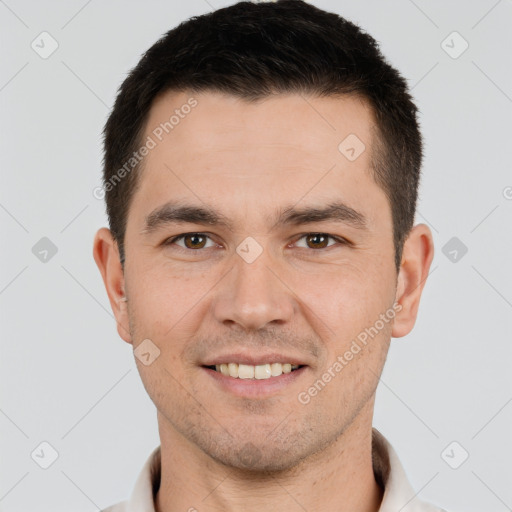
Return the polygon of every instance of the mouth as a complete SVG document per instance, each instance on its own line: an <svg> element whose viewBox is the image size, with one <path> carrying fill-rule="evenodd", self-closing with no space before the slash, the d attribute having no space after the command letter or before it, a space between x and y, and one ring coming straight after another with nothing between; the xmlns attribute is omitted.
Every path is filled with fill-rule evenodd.
<svg viewBox="0 0 512 512"><path fill-rule="evenodd" d="M302 378L309 373L309 366L305 365L286 363L268 363L256 365L233 363L223 363L212 365L204 365L200 367L208 381L208 386L212 385L221 392L240 398L260 400L269 398L284 394L289 397L305 388L307 381Z"/></svg>
<svg viewBox="0 0 512 512"><path fill-rule="evenodd" d="M298 365L290 363L270 363L258 365L241 364L232 362L213 365L206 365L202 367L215 371L226 377L245 380L265 380L279 377L284 374L288 374L296 371L304 367L306 365Z"/></svg>

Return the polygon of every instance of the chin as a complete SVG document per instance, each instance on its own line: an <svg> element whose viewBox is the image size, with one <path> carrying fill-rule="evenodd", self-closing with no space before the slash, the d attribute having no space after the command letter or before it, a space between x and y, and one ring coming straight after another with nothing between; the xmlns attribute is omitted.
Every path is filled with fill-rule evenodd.
<svg viewBox="0 0 512 512"><path fill-rule="evenodd" d="M263 447L259 447L251 442L246 442L235 449L232 444L228 452L218 452L209 454L213 459L229 468L235 468L248 474L260 473L265 474L281 472L286 471L294 467L304 458L297 454L291 453L289 449L277 449L273 446L267 445Z"/></svg>

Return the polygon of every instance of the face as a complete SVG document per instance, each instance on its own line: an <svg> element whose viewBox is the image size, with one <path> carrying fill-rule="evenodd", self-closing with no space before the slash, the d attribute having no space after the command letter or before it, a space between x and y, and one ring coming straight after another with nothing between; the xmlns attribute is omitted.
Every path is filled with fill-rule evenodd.
<svg viewBox="0 0 512 512"><path fill-rule="evenodd" d="M215 93L188 94L172 92L158 97L151 110L142 142L152 141L129 212L125 240L126 260L122 282L128 303L116 313L122 337L136 348L146 339L161 352L148 366L135 358L144 386L158 409L159 427L191 447L228 466L266 470L290 468L332 443L365 411L372 400L390 343L397 287L390 206L383 190L372 179L370 168L373 120L368 105L358 98L304 98L299 95L283 95L253 103ZM236 378L213 369L220 363L234 363L227 369L248 376L255 365L257 377L289 370L288 362L299 368L268 378ZM178 108L179 113L165 133L162 126ZM190 216L196 207L211 214ZM318 214L336 203L338 207L323 215Z"/></svg>

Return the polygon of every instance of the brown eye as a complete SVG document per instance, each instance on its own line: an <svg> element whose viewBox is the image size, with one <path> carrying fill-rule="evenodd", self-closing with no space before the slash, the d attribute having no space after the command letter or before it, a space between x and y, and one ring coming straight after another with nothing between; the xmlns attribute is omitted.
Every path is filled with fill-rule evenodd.
<svg viewBox="0 0 512 512"><path fill-rule="evenodd" d="M175 249L184 251L189 250L195 250L207 248L211 247L211 245L207 247L205 245L208 240L212 241L209 236L205 234L201 233L185 233L170 239L165 242L165 246L174 246ZM183 245L176 242L181 242L183 239Z"/></svg>
<svg viewBox="0 0 512 512"><path fill-rule="evenodd" d="M325 233L308 233L303 235L293 244L301 249L310 249L310 253L316 253L320 254L333 248L344 246L353 246L353 244L345 238L332 235ZM335 242L329 244L329 239Z"/></svg>
<svg viewBox="0 0 512 512"><path fill-rule="evenodd" d="M322 248L320 249L327 247L327 242L330 237L331 239L331 237L325 234L319 233L315 233L311 234L305 235L307 241L312 243L312 248Z"/></svg>
<svg viewBox="0 0 512 512"><path fill-rule="evenodd" d="M206 238L204 235L195 233L194 234L184 235L183 238L186 247L190 249L192 249L203 248Z"/></svg>

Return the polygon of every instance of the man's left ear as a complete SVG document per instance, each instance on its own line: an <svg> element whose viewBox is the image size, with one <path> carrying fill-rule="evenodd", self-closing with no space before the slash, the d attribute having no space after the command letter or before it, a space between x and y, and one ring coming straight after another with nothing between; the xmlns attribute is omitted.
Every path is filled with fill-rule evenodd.
<svg viewBox="0 0 512 512"><path fill-rule="evenodd" d="M434 255L434 247L432 235L428 226L424 224L418 224L412 228L404 244L401 264L398 277L396 300L402 307L395 317L391 337L401 337L406 335L413 329L416 319L421 296Z"/></svg>

